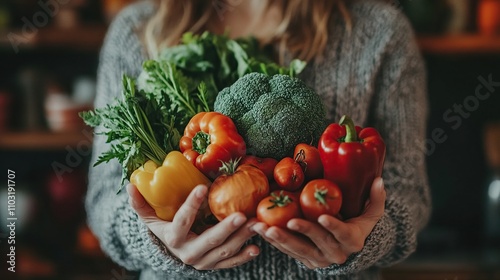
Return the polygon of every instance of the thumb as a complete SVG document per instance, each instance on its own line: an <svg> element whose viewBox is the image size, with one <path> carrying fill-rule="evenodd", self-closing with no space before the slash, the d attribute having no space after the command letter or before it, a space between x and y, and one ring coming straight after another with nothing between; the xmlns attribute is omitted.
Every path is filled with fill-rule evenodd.
<svg viewBox="0 0 500 280"><path fill-rule="evenodd" d="M126 187L127 192L129 195L129 202L131 206L137 213L142 219L152 218L156 218L156 213L153 208L149 205L145 199L139 191L136 186L132 184L128 184Z"/></svg>
<svg viewBox="0 0 500 280"><path fill-rule="evenodd" d="M370 193L370 197L365 209L363 216L368 219L372 219L376 222L381 218L384 213L385 207L386 193L383 180L380 176L374 180Z"/></svg>

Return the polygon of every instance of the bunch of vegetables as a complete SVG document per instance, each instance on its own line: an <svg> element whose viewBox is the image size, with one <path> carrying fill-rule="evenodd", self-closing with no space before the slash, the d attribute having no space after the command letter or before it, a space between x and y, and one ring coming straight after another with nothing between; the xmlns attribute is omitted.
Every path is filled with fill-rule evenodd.
<svg viewBox="0 0 500 280"><path fill-rule="evenodd" d="M181 44L164 50L158 59L145 61L141 73L137 79L123 76L123 98L115 103L87 112L81 112L80 115L87 125L97 128L96 133L103 134L112 145L110 150L101 155L95 166L117 158L123 168L123 180L129 179L132 172L141 166L148 160L154 161L157 165L161 165L165 157L170 151L179 150L179 140L189 120L198 113L213 111L214 101L219 91L235 82L246 74L256 72L268 75L285 74L292 77L301 72L305 65L303 61L293 60L288 67L282 67L273 62L259 46L254 38L248 38L233 40L225 35L216 35L206 32L200 35L187 33L183 36Z"/></svg>
<svg viewBox="0 0 500 280"><path fill-rule="evenodd" d="M81 113L81 117L111 144L111 148L100 156L95 166L117 158L123 169L123 180L128 180L135 185L160 218L170 221L196 184L210 185L207 204L199 214L200 223L206 223L211 216L220 221L234 212L242 212L249 217L256 217L270 225L285 226L289 219L300 216L314 222L322 213L347 218L358 213L366 198L366 189L376 176L380 176L385 150L382 141L375 130L355 128L347 117L340 125L332 124L327 127L323 105L319 96L296 76L306 65L297 59L287 67L281 67L271 61L253 39L231 40L227 36L208 33L196 35L187 32L180 45L165 50L158 59L146 61L138 78L123 77L123 99L105 107ZM359 154L346 155L357 149L366 149L370 159L363 164L365 156Z"/></svg>

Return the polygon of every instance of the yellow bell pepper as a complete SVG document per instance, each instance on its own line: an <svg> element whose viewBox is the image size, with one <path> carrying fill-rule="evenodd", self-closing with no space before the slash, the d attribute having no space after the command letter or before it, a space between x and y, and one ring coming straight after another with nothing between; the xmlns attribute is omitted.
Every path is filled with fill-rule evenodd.
<svg viewBox="0 0 500 280"><path fill-rule="evenodd" d="M189 194L197 185L201 184L210 185L211 181L204 175L189 161L178 151L172 151L165 158L162 166L159 166L151 160L146 162L143 166L133 172L130 178L130 182L135 185L144 198L155 211L158 217L167 221L171 221L177 211L184 202Z"/></svg>

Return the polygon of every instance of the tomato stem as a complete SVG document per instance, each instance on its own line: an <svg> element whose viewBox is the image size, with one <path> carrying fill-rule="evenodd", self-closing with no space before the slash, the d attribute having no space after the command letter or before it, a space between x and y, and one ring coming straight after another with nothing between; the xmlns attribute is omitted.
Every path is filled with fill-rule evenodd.
<svg viewBox="0 0 500 280"><path fill-rule="evenodd" d="M270 206L266 209L272 209L276 207L285 207L289 204L293 202L293 200L287 195L283 194L283 190L282 192L281 190L279 194L273 193L270 195L274 198L269 201L273 203L274 204Z"/></svg>
<svg viewBox="0 0 500 280"><path fill-rule="evenodd" d="M327 196L328 194L328 190L326 189L317 189L317 187L314 193L314 197L316 200L317 201L323 205L326 205L326 199L328 198L332 198Z"/></svg>
<svg viewBox="0 0 500 280"><path fill-rule="evenodd" d="M306 157L304 149L300 149L298 153L296 155L294 159L302 168L304 173L305 171L306 173L307 167Z"/></svg>
<svg viewBox="0 0 500 280"><path fill-rule="evenodd" d="M234 159L232 159L227 162L225 162L221 161L222 165L219 169L219 171L221 174L230 175L235 173L241 159L241 156L240 158Z"/></svg>

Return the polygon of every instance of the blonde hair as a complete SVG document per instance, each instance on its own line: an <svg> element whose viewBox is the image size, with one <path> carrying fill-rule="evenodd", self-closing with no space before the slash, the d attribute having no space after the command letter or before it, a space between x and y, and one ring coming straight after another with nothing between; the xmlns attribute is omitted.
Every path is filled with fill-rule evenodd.
<svg viewBox="0 0 500 280"><path fill-rule="evenodd" d="M308 61L314 58L319 58L327 45L329 22L335 9L337 9L346 22L346 27L350 28L350 18L343 0L270 0L261 2L267 6L276 5L282 12L282 19L275 31L271 42L277 49L279 60L282 64L286 52L290 52L293 57ZM158 10L145 26L143 36L149 55L155 57L162 48L178 44L183 34L188 31L198 34L211 29L214 17L221 9L230 7L237 0L157 0Z"/></svg>

